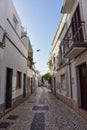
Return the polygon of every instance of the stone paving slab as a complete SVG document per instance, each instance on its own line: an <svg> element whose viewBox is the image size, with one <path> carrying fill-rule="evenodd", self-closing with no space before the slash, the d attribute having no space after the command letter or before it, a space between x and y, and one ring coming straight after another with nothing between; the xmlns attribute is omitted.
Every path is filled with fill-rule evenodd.
<svg viewBox="0 0 87 130"><path fill-rule="evenodd" d="M87 130L87 122L71 109L66 105L60 101L53 95L50 93L49 93L48 89L39 87L38 91L34 94L26 101L22 104L20 105L16 108L3 117L0 121L0 123L3 122L8 122L8 119L7 118L11 115L16 115L18 116L17 120L9 120L9 123L13 123L12 124L8 129L9 130ZM33 111L34 110L32 110L34 106L46 106L50 109L48 110L37 110L37 109ZM42 102L40 105L40 100L46 101L42 104ZM30 103L29 102L29 101L34 101ZM2 129L0 129L0 130L4 130ZM44 97L43 95L44 92ZM36 129L35 128L36 126Z"/></svg>
<svg viewBox="0 0 87 130"><path fill-rule="evenodd" d="M48 110L49 109L48 106L34 106L32 110Z"/></svg>
<svg viewBox="0 0 87 130"><path fill-rule="evenodd" d="M0 122L0 129L4 129L7 130L13 123L12 122L8 122L4 121L5 122Z"/></svg>
<svg viewBox="0 0 87 130"><path fill-rule="evenodd" d="M30 130L45 130L45 113L35 113L31 126Z"/></svg>

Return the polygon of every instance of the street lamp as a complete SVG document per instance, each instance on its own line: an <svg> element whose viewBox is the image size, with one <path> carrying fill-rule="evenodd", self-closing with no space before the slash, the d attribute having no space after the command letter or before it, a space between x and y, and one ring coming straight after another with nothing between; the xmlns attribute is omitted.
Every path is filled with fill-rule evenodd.
<svg viewBox="0 0 87 130"><path fill-rule="evenodd" d="M35 50L38 52L41 50L39 49Z"/></svg>

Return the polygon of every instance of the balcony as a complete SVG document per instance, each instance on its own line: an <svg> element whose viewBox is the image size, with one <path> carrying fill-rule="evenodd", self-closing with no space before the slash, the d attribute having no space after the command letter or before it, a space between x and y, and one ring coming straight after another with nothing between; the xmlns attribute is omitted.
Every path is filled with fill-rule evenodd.
<svg viewBox="0 0 87 130"><path fill-rule="evenodd" d="M58 59L58 65L59 67L65 63L65 59L64 58L59 56Z"/></svg>
<svg viewBox="0 0 87 130"><path fill-rule="evenodd" d="M33 59L32 61L29 57L27 61L27 65L31 70L34 64Z"/></svg>
<svg viewBox="0 0 87 130"><path fill-rule="evenodd" d="M61 10L62 13L70 13L75 1L76 0L64 0L64 3Z"/></svg>
<svg viewBox="0 0 87 130"><path fill-rule="evenodd" d="M28 52L28 60L27 64L31 69L34 64L33 59L33 53L32 52Z"/></svg>
<svg viewBox="0 0 87 130"><path fill-rule="evenodd" d="M76 57L86 49L87 49L87 40L86 36L87 38L86 33L85 26L85 22L75 22L71 23L71 24L65 36L65 37L62 42L63 50L63 54L65 58L67 58L72 59Z"/></svg>
<svg viewBox="0 0 87 130"><path fill-rule="evenodd" d="M53 63L53 67L52 65L54 71L57 71L59 67L65 63L65 61L64 57L61 57L63 56L59 53L55 58L55 62Z"/></svg>
<svg viewBox="0 0 87 130"><path fill-rule="evenodd" d="M59 49L58 56L58 63L57 61L58 65L58 69L61 65L65 64L65 58L63 57L63 53L62 44Z"/></svg>
<svg viewBox="0 0 87 130"><path fill-rule="evenodd" d="M5 45L5 41L6 33L2 27L0 25L0 47L2 47L2 49Z"/></svg>
<svg viewBox="0 0 87 130"><path fill-rule="evenodd" d="M56 55L53 60L53 66L52 66L54 71L56 71L58 64L57 66L58 59Z"/></svg>

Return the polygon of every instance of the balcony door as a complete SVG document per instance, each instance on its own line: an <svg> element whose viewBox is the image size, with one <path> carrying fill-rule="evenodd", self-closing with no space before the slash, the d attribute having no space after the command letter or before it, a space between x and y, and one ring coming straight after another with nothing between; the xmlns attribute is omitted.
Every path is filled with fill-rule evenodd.
<svg viewBox="0 0 87 130"><path fill-rule="evenodd" d="M83 40L83 35L82 24L80 12L80 8L79 5L78 5L74 14L72 18L72 26L73 40L76 42L82 42Z"/></svg>

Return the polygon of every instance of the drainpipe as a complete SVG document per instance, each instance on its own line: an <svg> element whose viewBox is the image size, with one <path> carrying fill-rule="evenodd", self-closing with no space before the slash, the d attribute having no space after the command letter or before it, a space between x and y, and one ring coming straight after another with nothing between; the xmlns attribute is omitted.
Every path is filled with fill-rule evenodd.
<svg viewBox="0 0 87 130"><path fill-rule="evenodd" d="M69 59L69 67L70 77L70 81L71 93L71 98L73 98L72 89L72 76L71 63Z"/></svg>

